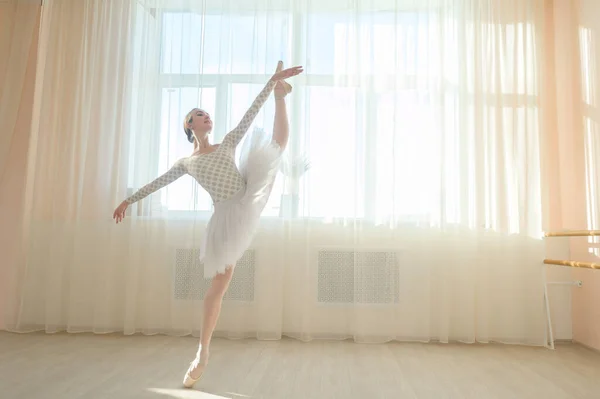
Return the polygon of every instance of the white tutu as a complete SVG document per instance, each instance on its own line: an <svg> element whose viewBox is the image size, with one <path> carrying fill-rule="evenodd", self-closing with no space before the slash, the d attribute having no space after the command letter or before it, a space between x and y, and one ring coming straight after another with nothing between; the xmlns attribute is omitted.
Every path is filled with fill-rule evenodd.
<svg viewBox="0 0 600 399"><path fill-rule="evenodd" d="M218 273L224 273L229 265L234 267L251 243L259 223L260 216L267 202L280 165L282 151L277 144L271 141L271 136L267 137L264 131L256 129L245 141L241 151L239 163L239 170L245 181L245 186L230 199L216 203L214 212L208 224L200 251L200 259L204 266L204 278L212 278Z"/></svg>

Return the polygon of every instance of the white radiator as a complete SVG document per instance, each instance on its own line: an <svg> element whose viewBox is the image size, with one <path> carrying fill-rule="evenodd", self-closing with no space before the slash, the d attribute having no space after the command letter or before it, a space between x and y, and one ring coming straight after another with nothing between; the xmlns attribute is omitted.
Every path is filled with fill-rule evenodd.
<svg viewBox="0 0 600 399"><path fill-rule="evenodd" d="M176 248L175 252L173 282L173 299L181 301L191 300L194 301L202 300L211 283L211 279L204 279L203 265L199 260L199 250L187 248ZM238 262L229 288L224 298L225 301L233 301L254 302L255 276L255 254L254 250L248 250Z"/></svg>
<svg viewBox="0 0 600 399"><path fill-rule="evenodd" d="M318 253L318 284L317 294L319 303L328 304L391 304L399 302L399 288L400 276L396 252L384 250L368 250L336 249L320 249Z"/></svg>

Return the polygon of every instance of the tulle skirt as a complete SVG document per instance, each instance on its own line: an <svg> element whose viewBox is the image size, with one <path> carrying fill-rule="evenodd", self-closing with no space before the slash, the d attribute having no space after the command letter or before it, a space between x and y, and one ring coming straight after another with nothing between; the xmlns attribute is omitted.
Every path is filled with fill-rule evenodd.
<svg viewBox="0 0 600 399"><path fill-rule="evenodd" d="M264 209L269 198L274 181L280 166L281 156L281 148L261 131L254 131L245 141L240 154L238 168L245 181L245 186L230 199L216 203L215 208L207 227L200 250L200 259L204 266L204 278L212 278L218 273L224 273L229 266L234 267L236 263L243 255L250 245L258 226L261 214Z"/></svg>

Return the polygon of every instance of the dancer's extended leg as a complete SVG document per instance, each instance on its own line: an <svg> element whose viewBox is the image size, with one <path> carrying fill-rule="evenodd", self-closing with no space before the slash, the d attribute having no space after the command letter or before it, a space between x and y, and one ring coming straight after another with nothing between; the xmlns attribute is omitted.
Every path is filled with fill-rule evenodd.
<svg viewBox="0 0 600 399"><path fill-rule="evenodd" d="M286 81L279 81L276 85L274 90L275 102L275 112L273 134L273 141L277 142L283 151L287 145L289 136L289 125L286 106L285 96L291 92L292 88ZM280 60L278 64L277 71L283 70L283 64Z"/></svg>

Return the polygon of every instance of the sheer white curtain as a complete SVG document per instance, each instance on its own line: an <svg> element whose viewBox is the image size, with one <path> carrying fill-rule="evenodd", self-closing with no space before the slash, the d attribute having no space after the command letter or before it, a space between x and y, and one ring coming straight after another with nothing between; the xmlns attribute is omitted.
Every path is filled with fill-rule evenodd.
<svg viewBox="0 0 600 399"><path fill-rule="evenodd" d="M201 298L207 285L197 260L197 249L212 208L210 199L187 175L132 207L124 225L111 223L112 210L123 198L193 151L181 128L183 115L196 105L208 111L216 122L212 138L217 143L240 118L282 58L287 66L305 65L306 73L290 82L295 89L288 99L291 138L283 168L262 218L260 233L238 266L217 330L221 336L273 339L286 335L302 339L351 337L358 341L379 342L390 340L543 343L545 334L540 260L545 256L540 237L541 217L539 142L543 1L458 0L305 2L301 1L47 0L43 9L36 102L28 184L27 261L23 264L18 307L12 311L12 329L20 331L47 330L141 333L198 334L201 317ZM251 129L272 129L274 103L267 103Z"/></svg>

